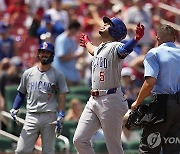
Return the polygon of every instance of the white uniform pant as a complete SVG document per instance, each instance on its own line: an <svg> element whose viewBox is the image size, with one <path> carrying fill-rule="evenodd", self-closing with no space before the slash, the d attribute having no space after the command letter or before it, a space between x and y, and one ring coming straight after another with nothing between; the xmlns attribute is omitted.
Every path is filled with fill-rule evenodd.
<svg viewBox="0 0 180 154"><path fill-rule="evenodd" d="M57 114L52 112L47 112L49 113L27 113L26 116L25 123L22 130L18 141L17 148L15 152L18 154L27 154L31 153L32 154L32 152L34 148L34 146L39 135L40 134L41 134L42 142L42 153L45 154L55 154L55 126L53 126L49 124L57 119Z"/></svg>
<svg viewBox="0 0 180 154"><path fill-rule="evenodd" d="M106 142L107 147L109 154L123 154L123 152L121 140L121 134L122 130L123 118L124 114L128 111L128 107L127 102L121 93L116 93L114 94L110 94L105 96L95 97L91 96L85 107L85 108L80 118L73 140L75 146L79 154L94 154L94 151L92 147L90 142L91 138L100 127L102 127L104 134Z"/></svg>

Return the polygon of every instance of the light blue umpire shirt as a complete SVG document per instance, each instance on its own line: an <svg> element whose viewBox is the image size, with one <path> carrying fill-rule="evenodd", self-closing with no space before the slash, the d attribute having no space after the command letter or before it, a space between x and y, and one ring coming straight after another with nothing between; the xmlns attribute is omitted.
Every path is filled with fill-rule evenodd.
<svg viewBox="0 0 180 154"><path fill-rule="evenodd" d="M152 91L153 94L173 94L179 91L180 91L180 47L176 46L173 42L166 42L168 43L164 43L157 47L150 50L145 57L144 62L145 71L144 73L144 77L150 76L155 78L158 80L157 81Z"/></svg>

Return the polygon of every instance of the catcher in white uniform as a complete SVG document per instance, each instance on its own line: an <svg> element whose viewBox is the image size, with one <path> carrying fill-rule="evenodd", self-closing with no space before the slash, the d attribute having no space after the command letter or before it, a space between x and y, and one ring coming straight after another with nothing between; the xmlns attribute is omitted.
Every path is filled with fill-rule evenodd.
<svg viewBox="0 0 180 154"><path fill-rule="evenodd" d="M21 154L26 153L32 153L34 146L39 134L41 134L42 142L42 152L45 154L55 154L55 131L58 137L60 134L62 127L62 123L64 116L66 94L68 91L64 75L56 70L50 65L53 60L54 56L54 47L51 43L47 42L43 42L38 50L38 54L37 56L40 61L37 66L32 67L28 69L23 73L20 84L18 88L18 93L14 101L13 105L13 109L10 110L12 116L15 121L18 121L16 116L26 96L27 98L27 102L26 106L27 110L26 116L25 123L20 135L15 153Z"/></svg>
<svg viewBox="0 0 180 154"><path fill-rule="evenodd" d="M125 44L119 42L127 36L127 30L125 25L120 19L115 17L113 18L103 17L104 24L99 31L103 41L98 47L94 46L90 41L87 35L82 34L80 40L80 45L87 48L89 53L94 56L92 64L92 85L91 96L85 107L83 112L80 118L73 140L75 146L79 154L93 154L94 151L91 145L90 140L93 135L100 127L103 129L107 147L109 154L122 154L123 152L121 141L122 122L124 114L128 111L128 105L126 99L125 99L121 90L121 72L123 59L133 50L133 48L137 43L144 35L144 26L140 24L137 25L136 30L136 36Z"/></svg>

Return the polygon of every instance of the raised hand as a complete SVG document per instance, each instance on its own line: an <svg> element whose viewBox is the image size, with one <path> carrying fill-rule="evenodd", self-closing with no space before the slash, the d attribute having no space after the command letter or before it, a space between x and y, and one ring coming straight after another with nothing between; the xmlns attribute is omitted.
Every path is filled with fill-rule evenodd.
<svg viewBox="0 0 180 154"><path fill-rule="evenodd" d="M144 33L144 28L145 30L144 26L139 23L138 23L136 27L136 31L135 29L136 34L135 39L137 42L143 37Z"/></svg>
<svg viewBox="0 0 180 154"><path fill-rule="evenodd" d="M87 35L82 33L80 39L80 46L85 47L86 47L86 45L89 41L90 43L90 41Z"/></svg>

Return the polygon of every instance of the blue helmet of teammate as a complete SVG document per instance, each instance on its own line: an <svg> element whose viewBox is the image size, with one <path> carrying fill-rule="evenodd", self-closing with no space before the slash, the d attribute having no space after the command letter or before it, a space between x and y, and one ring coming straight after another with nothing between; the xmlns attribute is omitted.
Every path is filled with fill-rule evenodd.
<svg viewBox="0 0 180 154"><path fill-rule="evenodd" d="M42 42L40 45L39 49L38 50L38 51L43 50L44 50L48 51L54 54L54 45L48 42Z"/></svg>
<svg viewBox="0 0 180 154"><path fill-rule="evenodd" d="M50 57L46 60L44 64L48 64L53 62L54 56L54 45L48 42L43 42L40 44L40 48L39 46L38 51L44 50L48 51L52 53Z"/></svg>
<svg viewBox="0 0 180 154"><path fill-rule="evenodd" d="M104 18L103 16L103 22L106 23L111 23L111 26L109 28L109 32L112 37L116 39L116 41L120 41L126 37L127 33L127 29L123 21L120 19L116 17L110 18L105 16Z"/></svg>

